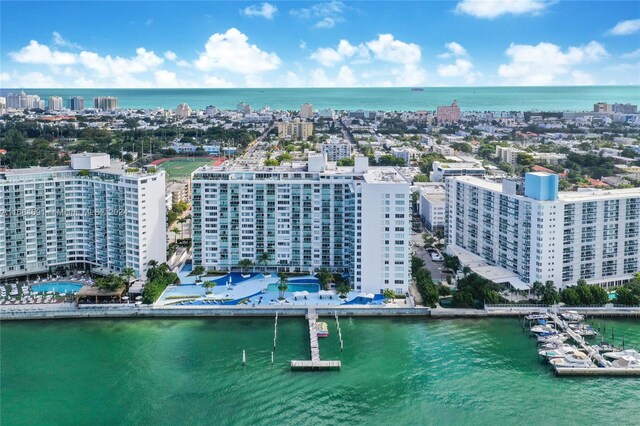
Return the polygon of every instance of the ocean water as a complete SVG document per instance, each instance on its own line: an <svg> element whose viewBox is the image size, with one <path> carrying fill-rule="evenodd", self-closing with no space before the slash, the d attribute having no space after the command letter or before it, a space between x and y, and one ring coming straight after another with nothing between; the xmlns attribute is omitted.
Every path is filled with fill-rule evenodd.
<svg viewBox="0 0 640 426"><path fill-rule="evenodd" d="M193 425L443 425L545 425L552 424L637 425L640 418L640 380L631 378L557 378L537 356L535 341L523 333L518 319L443 320L394 318L345 318L340 319L345 351L340 351L334 320L327 320L331 336L320 341L322 359L341 359L343 367L339 372L290 372L289 360L309 358L306 322L301 318L280 318L278 325L278 346L272 366L273 319L206 318L186 319L58 320L2 323L0 330L0 419L3 425L112 425L116 424ZM629 320L595 320L592 324L607 329L608 340L613 329L616 344L624 337L627 346L640 347L640 322ZM247 356L246 368L240 364L243 349Z"/></svg>
<svg viewBox="0 0 640 426"><path fill-rule="evenodd" d="M173 109L180 103L188 103L192 108L203 109L210 104L225 109L234 109L239 102L245 102L258 109L268 105L273 109L298 110L302 103L313 103L314 109L331 108L342 110L353 110L358 109L392 111L435 110L437 106L448 105L455 99L463 111L520 111L531 110L554 111L590 111L596 101L640 104L640 86L563 86L551 87L425 87L423 92L412 91L408 88L357 88L241 89L24 89L27 94L36 94L45 100L50 96L62 96L65 100L72 96L85 96L85 106L91 107L95 96L118 96L120 108L158 108ZM21 90L0 88L1 95Z"/></svg>

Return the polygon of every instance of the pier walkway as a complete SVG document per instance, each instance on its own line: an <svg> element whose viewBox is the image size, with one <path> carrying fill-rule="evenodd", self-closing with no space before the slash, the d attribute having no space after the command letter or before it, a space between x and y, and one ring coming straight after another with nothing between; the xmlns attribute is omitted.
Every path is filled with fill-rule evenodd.
<svg viewBox="0 0 640 426"><path fill-rule="evenodd" d="M315 307L308 308L306 317L308 321L309 337L310 344L311 360L291 360L291 370L339 370L341 367L341 361L323 361L320 357L320 352L316 325L318 317Z"/></svg>
<svg viewBox="0 0 640 426"><path fill-rule="evenodd" d="M598 366L602 367L606 367L608 363L600 353L587 343L583 337L579 335L572 329L568 325L563 319L559 318L555 313L549 312L549 315L556 325L556 327L560 327L562 331L568 334L580 347Z"/></svg>

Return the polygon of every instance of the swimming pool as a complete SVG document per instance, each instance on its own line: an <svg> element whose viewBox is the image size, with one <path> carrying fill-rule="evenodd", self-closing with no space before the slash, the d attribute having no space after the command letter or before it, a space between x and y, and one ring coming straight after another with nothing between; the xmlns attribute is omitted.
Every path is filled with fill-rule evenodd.
<svg viewBox="0 0 640 426"><path fill-rule="evenodd" d="M73 293L79 291L84 285L75 283L68 282L51 282L47 283L33 285L31 287L31 291L40 293L45 292L53 291L57 293Z"/></svg>
<svg viewBox="0 0 640 426"><path fill-rule="evenodd" d="M288 287L287 292L294 292L307 291L310 293L317 293L319 290L319 284L301 283L288 283ZM278 283L269 284L267 288L268 292L278 292Z"/></svg>

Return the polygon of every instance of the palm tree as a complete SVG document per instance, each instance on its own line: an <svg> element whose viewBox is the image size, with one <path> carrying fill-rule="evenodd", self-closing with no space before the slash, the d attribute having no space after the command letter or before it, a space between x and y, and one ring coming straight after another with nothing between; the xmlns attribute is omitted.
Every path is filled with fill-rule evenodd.
<svg viewBox="0 0 640 426"><path fill-rule="evenodd" d="M344 281L337 285L336 289L338 293L342 298L346 297L349 292L351 291L351 287L348 282Z"/></svg>
<svg viewBox="0 0 640 426"><path fill-rule="evenodd" d="M126 288L126 292L128 292L130 285L131 278L135 277L135 271L132 267L127 267L123 269L122 274L123 277L125 281Z"/></svg>
<svg viewBox="0 0 640 426"><path fill-rule="evenodd" d="M531 289L533 294L539 299L541 298L541 297L544 293L545 288L543 283L539 281L536 281L532 284Z"/></svg>
<svg viewBox="0 0 640 426"><path fill-rule="evenodd" d="M383 290L383 296L385 300L385 302L387 302L395 297L395 292L392 290L388 288Z"/></svg>
<svg viewBox="0 0 640 426"><path fill-rule="evenodd" d="M468 266L464 266L462 269L463 274L465 278L471 273L471 268Z"/></svg>
<svg viewBox="0 0 640 426"><path fill-rule="evenodd" d="M194 268L192 272L192 275L196 275L196 281L201 281L200 278L201 275L205 272L205 268L203 266L199 265Z"/></svg>
<svg viewBox="0 0 640 426"><path fill-rule="evenodd" d="M270 261L271 257L271 256L268 252L264 252L259 255L259 263L263 265L263 267Z"/></svg>
<svg viewBox="0 0 640 426"><path fill-rule="evenodd" d="M249 259L245 259L242 259L239 261L237 266L240 267L241 271L241 273L244 273L244 269L249 267L252 266L253 262Z"/></svg>
<svg viewBox="0 0 640 426"><path fill-rule="evenodd" d="M170 230L175 234L175 237L174 242L177 242L177 237L180 232L180 229L176 228L178 227L174 227Z"/></svg>
<svg viewBox="0 0 640 426"><path fill-rule="evenodd" d="M187 221L187 219L185 218L181 218L177 219L177 221L181 226L180 231L182 235L184 232L183 226Z"/></svg>
<svg viewBox="0 0 640 426"><path fill-rule="evenodd" d="M214 281L208 280L203 283L203 288L204 286L206 290L207 288L207 293L212 293L214 287L216 286L216 282Z"/></svg>
<svg viewBox="0 0 640 426"><path fill-rule="evenodd" d="M286 275L284 274L280 274L280 279L277 287L279 291L279 299L284 299L284 294L288 289L288 279Z"/></svg>
<svg viewBox="0 0 640 426"><path fill-rule="evenodd" d="M334 281L334 277L333 275L327 268L323 267L319 271L316 275L321 285L322 289L327 290L329 286L329 282L330 283Z"/></svg>

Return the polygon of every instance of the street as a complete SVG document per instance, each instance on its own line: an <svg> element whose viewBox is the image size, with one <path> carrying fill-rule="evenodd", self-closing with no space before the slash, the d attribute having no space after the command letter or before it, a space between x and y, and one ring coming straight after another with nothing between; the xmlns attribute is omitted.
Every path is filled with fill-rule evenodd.
<svg viewBox="0 0 640 426"><path fill-rule="evenodd" d="M433 262L428 252L424 248L424 241L421 233L412 233L410 242L413 255L424 260L425 264L425 268L431 272L432 278L435 283L438 283L446 280L446 274L441 273L444 267L443 262Z"/></svg>

